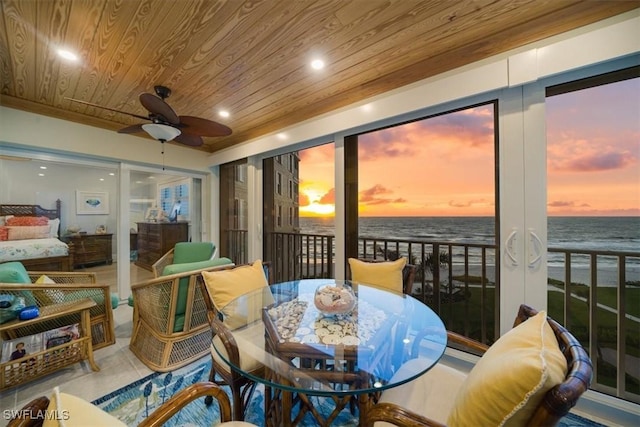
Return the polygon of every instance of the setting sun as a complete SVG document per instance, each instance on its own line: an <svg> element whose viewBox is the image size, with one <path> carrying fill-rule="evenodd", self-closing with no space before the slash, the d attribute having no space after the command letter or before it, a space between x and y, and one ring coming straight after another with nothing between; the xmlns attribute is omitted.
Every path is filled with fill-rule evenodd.
<svg viewBox="0 0 640 427"><path fill-rule="evenodd" d="M302 183L300 187L299 210L300 216L307 217L316 217L333 216L335 212L335 208L333 200L327 200L328 195L332 194L332 190L319 190L316 188L311 188Z"/></svg>

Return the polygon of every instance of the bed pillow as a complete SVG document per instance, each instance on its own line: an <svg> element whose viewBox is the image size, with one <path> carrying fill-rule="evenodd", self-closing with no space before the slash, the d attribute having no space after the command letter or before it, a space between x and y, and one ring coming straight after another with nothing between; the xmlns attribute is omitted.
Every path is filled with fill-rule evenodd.
<svg viewBox="0 0 640 427"><path fill-rule="evenodd" d="M42 216L14 216L6 219L6 226L44 226L49 224L49 218Z"/></svg>
<svg viewBox="0 0 640 427"><path fill-rule="evenodd" d="M40 225L38 226L8 226L8 240L18 240L37 239L50 238L50 225Z"/></svg>
<svg viewBox="0 0 640 427"><path fill-rule="evenodd" d="M50 219L48 223L50 227L50 231L49 236L51 238L58 238L58 232L60 223L60 219Z"/></svg>
<svg viewBox="0 0 640 427"><path fill-rule="evenodd" d="M8 227L4 226L0 226L0 241L7 241L8 239L8 234L9 230Z"/></svg>
<svg viewBox="0 0 640 427"><path fill-rule="evenodd" d="M515 425L525 425L547 391L564 380L567 370L567 361L560 349L554 333L547 321L546 311L541 312L512 329L495 342L473 367L458 393L455 399L447 424L456 426Z"/></svg>

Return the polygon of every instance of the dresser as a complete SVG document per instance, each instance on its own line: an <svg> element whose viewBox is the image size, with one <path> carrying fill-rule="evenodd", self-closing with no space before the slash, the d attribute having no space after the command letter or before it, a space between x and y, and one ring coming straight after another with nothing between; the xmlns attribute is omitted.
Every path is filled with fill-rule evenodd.
<svg viewBox="0 0 640 427"><path fill-rule="evenodd" d="M163 255L175 246L176 243L188 241L188 222L178 222L174 223L164 222L138 222L137 244L138 256L135 263L136 265L151 271L154 263Z"/></svg>
<svg viewBox="0 0 640 427"><path fill-rule="evenodd" d="M68 243L73 243L75 249L74 258L74 267L90 264L103 263L112 264L113 260L112 255L112 234L79 234L66 236L62 239Z"/></svg>

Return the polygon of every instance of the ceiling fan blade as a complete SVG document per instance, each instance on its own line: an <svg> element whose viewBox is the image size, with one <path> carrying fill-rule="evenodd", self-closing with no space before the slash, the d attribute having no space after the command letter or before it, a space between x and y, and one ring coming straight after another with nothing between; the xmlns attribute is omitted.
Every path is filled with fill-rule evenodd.
<svg viewBox="0 0 640 427"><path fill-rule="evenodd" d="M154 95L147 93L142 93L139 97L141 104L151 113L155 115L160 116L169 123L175 125L177 125L181 122L174 110L162 99Z"/></svg>
<svg viewBox="0 0 640 427"><path fill-rule="evenodd" d="M232 131L230 128L222 124L206 119L190 116L180 116L180 127L182 131L194 135L214 137L231 135Z"/></svg>
<svg viewBox="0 0 640 427"><path fill-rule="evenodd" d="M137 125L132 125L118 130L117 132L119 133L128 134L142 132L144 131L141 124L135 124Z"/></svg>
<svg viewBox="0 0 640 427"><path fill-rule="evenodd" d="M199 136L191 134L187 134L183 133L174 138L174 141L181 143L185 145L191 146L195 147L202 146L204 142L202 138Z"/></svg>
<svg viewBox="0 0 640 427"><path fill-rule="evenodd" d="M91 103L84 101L71 98L65 97L65 99L82 104L106 110L123 114L142 119L146 120L150 120L148 116L143 116L111 108Z"/></svg>

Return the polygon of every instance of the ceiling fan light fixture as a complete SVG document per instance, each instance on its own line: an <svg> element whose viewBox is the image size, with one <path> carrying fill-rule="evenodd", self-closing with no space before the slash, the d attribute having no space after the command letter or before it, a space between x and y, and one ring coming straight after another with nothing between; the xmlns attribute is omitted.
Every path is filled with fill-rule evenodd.
<svg viewBox="0 0 640 427"><path fill-rule="evenodd" d="M148 124L143 124L142 127L144 131L154 138L161 141L166 142L172 140L181 134L180 130L172 126L156 123L152 123Z"/></svg>

